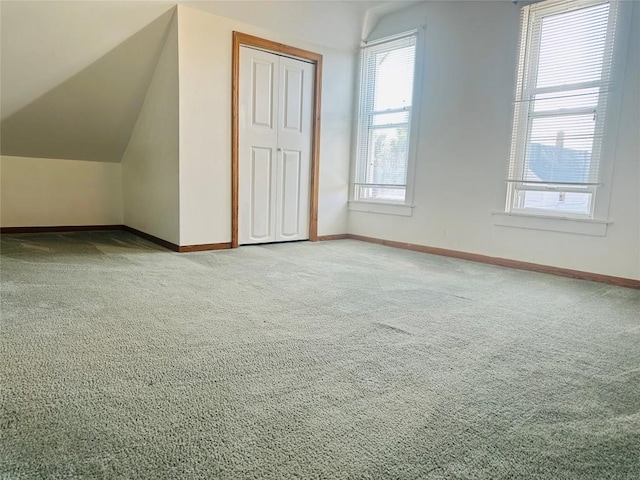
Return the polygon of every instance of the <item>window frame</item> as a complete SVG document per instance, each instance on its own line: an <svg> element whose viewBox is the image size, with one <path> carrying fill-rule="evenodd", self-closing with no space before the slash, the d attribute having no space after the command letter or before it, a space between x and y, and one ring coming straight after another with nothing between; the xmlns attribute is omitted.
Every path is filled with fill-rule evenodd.
<svg viewBox="0 0 640 480"><path fill-rule="evenodd" d="M419 117L421 102L421 90L423 70L424 40L424 25L394 35L390 35L363 43L358 59L357 84L355 99L355 114L356 120L354 124L352 158L353 156L349 196L349 209L353 211L409 216L412 214L416 156L418 139ZM362 135L370 135L370 130L366 121L366 117L374 114L398 112L391 110L380 112L374 112L372 108L368 110L363 102L366 66L366 47L374 47L415 35L414 71L412 99L411 106L407 109L398 109L399 112L409 110L409 121L401 123L407 127L408 138L405 189L405 196L404 201L395 201L388 199L362 198L358 196L359 187L366 183L361 181L366 165L361 160Z"/></svg>
<svg viewBox="0 0 640 480"><path fill-rule="evenodd" d="M583 9L607 2L609 10L607 36L614 35L612 40L611 65L607 82L609 86L606 92L600 91L597 106L580 109L548 111L537 113L533 112L534 102L530 100L532 96L547 93L569 91L590 87L585 82L544 88L536 88L540 36L531 27L529 5L525 5L521 14L515 95L509 171L513 175L508 178L504 214L511 215L579 220L591 220L600 222L608 217L608 210L621 98L621 79L623 75L628 39L628 23L625 19L630 18L627 2L595 0L579 2L574 8L559 0L544 0L550 5L548 13L540 16L536 23L541 28L544 16ZM548 182L535 185L522 180L530 132L535 118L552 116L553 114L565 115L591 112L595 114L594 136L599 131L603 133L600 140L594 139L593 151L599 155L594 161L598 170L598 181L573 185ZM564 193L591 193L590 209L586 214L561 210L526 208L518 205L519 192L540 191ZM532 43L532 37L537 37L538 43ZM606 105L603 116L602 108Z"/></svg>

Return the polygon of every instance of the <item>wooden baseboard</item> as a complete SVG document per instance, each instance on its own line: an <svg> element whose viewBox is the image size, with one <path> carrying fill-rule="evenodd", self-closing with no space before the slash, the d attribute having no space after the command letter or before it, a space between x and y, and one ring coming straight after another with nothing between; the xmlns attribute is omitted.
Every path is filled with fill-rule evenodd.
<svg viewBox="0 0 640 480"><path fill-rule="evenodd" d="M188 245L180 246L178 251L182 253L191 252L218 250L231 249L231 242L224 242L222 243L204 244Z"/></svg>
<svg viewBox="0 0 640 480"><path fill-rule="evenodd" d="M179 251L180 246L171 242L165 240L147 233L126 225L124 225L123 230L144 239L168 249L176 252L180 252Z"/></svg>
<svg viewBox="0 0 640 480"><path fill-rule="evenodd" d="M190 252L205 251L227 249L231 248L231 242L222 243L191 245L178 245L134 228L126 225L80 225L78 226L36 226L14 227L0 227L0 234L14 234L53 233L83 232L90 231L125 231L175 252Z"/></svg>
<svg viewBox="0 0 640 480"><path fill-rule="evenodd" d="M0 234L36 233L56 233L73 232L94 231L123 230L125 226L123 225L77 225L73 226L35 226L13 227L0 227Z"/></svg>
<svg viewBox="0 0 640 480"><path fill-rule="evenodd" d="M125 225L123 229L133 234L171 250L175 252L183 253L216 250L227 249L231 248L231 242L207 244L183 245L178 245Z"/></svg>
<svg viewBox="0 0 640 480"><path fill-rule="evenodd" d="M557 267L477 254L428 246L388 240L352 234L347 234L346 238L398 248L436 255L444 256L493 265L550 274L584 280L591 281L636 289L640 289L640 280L626 278L581 271Z"/></svg>
<svg viewBox="0 0 640 480"><path fill-rule="evenodd" d="M505 267L555 275L631 288L640 289L640 280L606 275L532 263L447 249L416 244L381 239L353 234L335 234L331 235L318 236L316 240L323 241L349 239L431 254ZM178 245L125 225L79 225L77 226L38 226L16 227L0 227L0 234L43 233L54 233L96 231L123 230L173 251L181 253L231 249L231 242L190 245Z"/></svg>
<svg viewBox="0 0 640 480"><path fill-rule="evenodd" d="M334 234L330 235L325 235L319 236L317 237L317 241L324 241L335 240L344 239L348 238L348 234Z"/></svg>
<svg viewBox="0 0 640 480"><path fill-rule="evenodd" d="M92 231L126 231L139 237L147 240L173 251L179 251L180 246L164 240L131 227L119 224L121 225L91 225L69 226L37 226L15 227L0 227L0 234L35 233L62 233Z"/></svg>

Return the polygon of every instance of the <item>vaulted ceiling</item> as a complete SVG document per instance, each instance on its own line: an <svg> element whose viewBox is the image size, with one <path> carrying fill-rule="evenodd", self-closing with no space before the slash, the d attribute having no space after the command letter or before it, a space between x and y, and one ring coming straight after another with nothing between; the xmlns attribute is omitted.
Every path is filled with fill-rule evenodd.
<svg viewBox="0 0 640 480"><path fill-rule="evenodd" d="M1 153L5 155L118 162L122 157L146 94L176 3L158 0L142 1L4 1L0 2ZM235 19L312 43L343 50L355 50L363 34L363 25L372 25L380 15L410 5L416 1L301 1L182 1L178 3L214 14Z"/></svg>
<svg viewBox="0 0 640 480"><path fill-rule="evenodd" d="M1 26L1 154L6 155L103 161L120 161L143 102L175 5L158 2L4 2L0 4Z"/></svg>

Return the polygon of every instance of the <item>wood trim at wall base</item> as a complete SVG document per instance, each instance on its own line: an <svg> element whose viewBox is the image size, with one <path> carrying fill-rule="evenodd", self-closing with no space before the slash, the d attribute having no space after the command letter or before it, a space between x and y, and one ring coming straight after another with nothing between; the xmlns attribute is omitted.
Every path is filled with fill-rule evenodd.
<svg viewBox="0 0 640 480"><path fill-rule="evenodd" d="M425 253L455 258L482 263L517 269L537 272L602 283L618 286L636 289L640 289L640 280L626 278L581 271L557 267L477 254L459 251L402 242L381 239L352 234L347 234L345 238L356 240Z"/></svg>
<svg viewBox="0 0 640 480"><path fill-rule="evenodd" d="M0 234L19 234L24 233L28 234L39 233L60 233L92 231L125 231L156 244L173 251L181 253L227 249L231 248L231 242L207 244L185 245L178 245L134 228L126 225L81 225L79 226L39 226L17 227L0 227Z"/></svg>
<svg viewBox="0 0 640 480"><path fill-rule="evenodd" d="M124 226L124 230L175 252L183 253L205 251L228 249L231 248L231 242L206 244L182 245L178 245L138 230L128 226Z"/></svg>
<svg viewBox="0 0 640 480"><path fill-rule="evenodd" d="M207 251L218 250L231 249L232 247L231 242L224 242L222 243L204 244L186 245L180 246L178 251L181 253L192 252Z"/></svg>
<svg viewBox="0 0 640 480"><path fill-rule="evenodd" d="M350 238L348 234L333 234L331 235L322 235L317 237L316 240L318 241L322 241L337 240Z"/></svg>
<svg viewBox="0 0 640 480"><path fill-rule="evenodd" d="M635 289L640 289L640 280L625 278L544 265L453 250L363 236L354 234L334 234L319 236L315 239L319 241L350 239L408 250L488 264L511 268L531 271L608 284ZM39 226L17 227L0 227L0 234L43 233L53 233L120 230L128 232L173 251L182 253L228 249L232 248L232 242L191 245L178 245L125 225L81 225L79 226Z"/></svg>
<svg viewBox="0 0 640 480"><path fill-rule="evenodd" d="M0 227L0 234L36 233L57 233L72 232L95 231L122 230L124 229L124 225L75 225L71 226L33 226L11 227Z"/></svg>
<svg viewBox="0 0 640 480"><path fill-rule="evenodd" d="M162 239L129 226L123 225L123 230L156 244L173 251L179 252L180 246L171 242Z"/></svg>

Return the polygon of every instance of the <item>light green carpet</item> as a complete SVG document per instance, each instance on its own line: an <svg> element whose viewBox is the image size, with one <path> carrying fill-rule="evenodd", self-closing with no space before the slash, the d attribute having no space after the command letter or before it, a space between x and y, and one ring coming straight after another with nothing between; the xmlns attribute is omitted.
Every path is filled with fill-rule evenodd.
<svg viewBox="0 0 640 480"><path fill-rule="evenodd" d="M123 232L2 236L2 312L0 354L0 479L80 478L215 479L640 479L640 291L426 255L348 240L246 247L231 251L179 254L168 252Z"/></svg>

